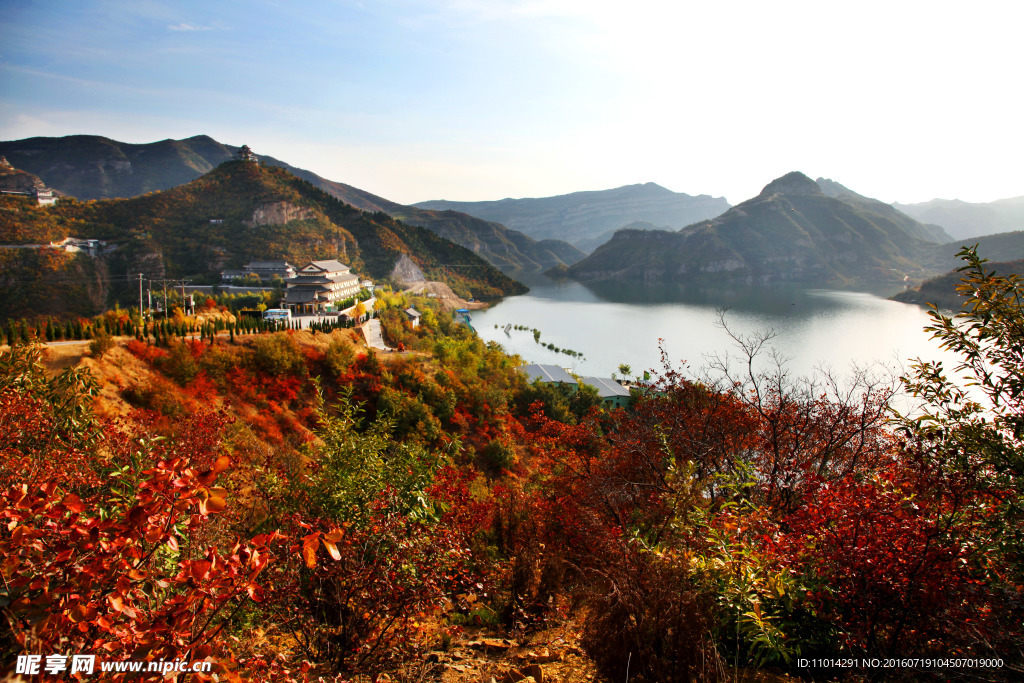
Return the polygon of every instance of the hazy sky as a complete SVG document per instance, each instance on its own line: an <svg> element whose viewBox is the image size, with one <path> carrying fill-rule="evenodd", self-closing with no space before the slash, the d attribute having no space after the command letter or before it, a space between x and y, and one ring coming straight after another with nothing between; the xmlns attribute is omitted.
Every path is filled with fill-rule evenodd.
<svg viewBox="0 0 1024 683"><path fill-rule="evenodd" d="M469 200L551 195L652 181L685 193L723 195L734 204L756 194L768 181L791 170L832 178L859 192L887 201L917 202L937 197L982 201L1024 195L1022 111L1024 1L770 1L436 0L326 1L0 0L0 139L90 133L134 143L207 134L403 203L439 198Z"/></svg>

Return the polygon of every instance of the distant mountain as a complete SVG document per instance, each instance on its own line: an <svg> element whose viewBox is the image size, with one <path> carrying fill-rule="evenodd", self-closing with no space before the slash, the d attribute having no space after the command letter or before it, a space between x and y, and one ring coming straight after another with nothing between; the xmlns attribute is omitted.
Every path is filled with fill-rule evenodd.
<svg viewBox="0 0 1024 683"><path fill-rule="evenodd" d="M633 222L642 221L677 229L718 215L730 207L723 197L714 198L707 195L692 196L671 191L654 183L646 183L599 191L588 191L544 198L504 199L498 201L462 202L439 200L416 203L416 207L433 210L456 210L490 221L494 221L538 239L557 239L567 241L582 249L592 248L594 238Z"/></svg>
<svg viewBox="0 0 1024 683"><path fill-rule="evenodd" d="M1024 230L1024 196L987 203L970 203L957 200L935 199L927 202L911 204L893 204L894 207L921 221L942 225L955 239L964 239L982 235L1001 233L1011 231Z"/></svg>
<svg viewBox="0 0 1024 683"><path fill-rule="evenodd" d="M832 197L850 204L867 213L875 213L888 220L898 224L911 235L927 241L938 243L953 242L954 238L950 235L939 225L924 224L889 204L861 195L830 179L818 178L816 182L826 196Z"/></svg>
<svg viewBox="0 0 1024 683"><path fill-rule="evenodd" d="M119 142L100 136L75 135L57 138L38 137L0 143L0 152L15 167L38 175L49 185L68 195L83 199L127 198L180 185L191 181L232 157L236 151L206 136L197 136L182 140L167 140L146 144L132 144Z"/></svg>
<svg viewBox="0 0 1024 683"><path fill-rule="evenodd" d="M561 264L569 265L583 258L586 254L569 243L559 240L536 240L516 230L511 230L498 223L487 221L456 211L434 211L399 204L345 184L324 179L311 172L293 168L283 162L267 157L260 158L268 163L283 167L349 204L365 211L379 211L409 224L426 228L473 251L503 271L512 273L522 270L545 270Z"/></svg>
<svg viewBox="0 0 1024 683"><path fill-rule="evenodd" d="M48 184L66 194L82 199L128 198L188 183L233 157L239 148L223 144L205 135L145 144L129 144L98 136L76 135L57 138L40 137L0 143L0 154L5 155L15 167L37 174ZM455 212L433 212L400 205L343 183L332 181L269 156L259 156L261 162L284 168L341 200L365 211L380 211L411 224L426 228L475 252L493 264L507 271L546 269L556 265L573 263L585 255L569 244L555 241L540 242L503 226Z"/></svg>
<svg viewBox="0 0 1024 683"><path fill-rule="evenodd" d="M64 252L34 249L0 249L0 319L38 311L34 297L57 301L63 297L60 283L96 278L89 293L98 303L132 302L135 272L143 272L147 278L188 277L198 282L217 282L222 268L238 268L252 259L283 258L297 264L314 259L336 258L374 279L385 279L404 254L431 279L447 282L461 296L492 297L526 292L525 288L470 251L420 227L407 225L384 214L361 212L281 168L244 161L230 161L186 185L133 198L90 202L64 200L47 209L21 197L0 197L0 243L36 243L66 236L104 240L118 247L95 258L80 255L75 262L62 262ZM52 265L37 263L44 254Z"/></svg>
<svg viewBox="0 0 1024 683"><path fill-rule="evenodd" d="M899 282L907 275L923 276L919 261L921 253L934 245L918 236L919 228L908 226L905 218L880 210L867 198L841 199L827 195L820 186L802 173L794 172L770 182L758 196L746 201L713 218L676 232L661 230L622 230L582 261L566 269L566 275L579 279L609 278L622 280L733 281L759 282L794 281L826 283ZM831 192L839 194L837 187L827 184Z"/></svg>

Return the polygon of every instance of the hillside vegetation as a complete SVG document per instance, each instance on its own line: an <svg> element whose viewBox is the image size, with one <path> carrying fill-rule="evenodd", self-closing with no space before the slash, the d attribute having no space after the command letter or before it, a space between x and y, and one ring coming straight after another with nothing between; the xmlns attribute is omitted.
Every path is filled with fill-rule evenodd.
<svg viewBox="0 0 1024 683"><path fill-rule="evenodd" d="M909 370L903 386L924 402L913 418L893 417L888 404L894 388L864 373L848 388L824 379L793 380L780 369L757 375L752 358L687 377L668 364L626 409L604 410L595 392L526 382L515 357L482 340L426 299L384 295L379 317L389 344L406 351L378 356L361 347L349 330L189 338L184 329L94 346L80 364L54 377L30 345L0 352L0 563L6 600L0 606L0 658L65 649L106 660L208 660L219 680L271 682L412 681L549 680L596 680L565 665L587 655L599 680L667 683L769 678L783 673L820 680L874 680L877 670L863 664L837 671L831 661L895 660L893 673L908 680L940 678L955 668L935 661L972 659L978 679L1016 681L1024 674L1024 519L1024 417L1020 410L1021 283L985 274L975 255L966 252L965 290L973 303L957 322L935 315L930 330L974 364L982 404L947 383L940 367L922 363ZM461 653L516 653L489 669ZM414 330L401 311L412 304L424 313Z"/></svg>
<svg viewBox="0 0 1024 683"><path fill-rule="evenodd" d="M381 211L408 224L424 227L456 243L468 248L505 272L544 270L562 264L568 265L582 259L586 254L567 242L553 239L539 241L519 231L510 229L496 222L483 220L463 212L448 210L442 211L430 210L398 204L350 186L330 181L317 180L298 171L299 177L304 177L345 202L367 211Z"/></svg>
<svg viewBox="0 0 1024 683"><path fill-rule="evenodd" d="M957 289L961 283L962 273L958 270L953 270L942 275L925 281L918 286L910 288L891 297L893 300L925 306L933 305L938 308L947 310L958 311L969 302L970 297L966 296ZM985 269L1002 276L1015 275L1024 276L1024 258L1010 261L985 262Z"/></svg>
<svg viewBox="0 0 1024 683"><path fill-rule="evenodd" d="M461 296L486 298L524 292L526 287L506 276L472 252L420 227L410 226L381 213L369 214L347 205L280 168L255 165L251 162L229 161L187 185L130 199L83 202L67 199L44 209L22 199L4 198L0 211L0 243L36 243L70 236L101 239L117 245L117 249L96 258L96 267L111 289L98 295L100 301L128 303L138 298L129 281L140 272L147 278L189 278L199 282L219 282L219 270L239 267L253 259L284 259L297 264L314 259L335 258L373 279L385 279L404 253L432 280L445 281ZM44 273L10 261L17 267L5 268L0 278L0 297L23 299L19 311L0 310L0 317L15 317L33 309L40 301L20 296L33 281L45 290L48 281L82 281L78 273L54 270Z"/></svg>

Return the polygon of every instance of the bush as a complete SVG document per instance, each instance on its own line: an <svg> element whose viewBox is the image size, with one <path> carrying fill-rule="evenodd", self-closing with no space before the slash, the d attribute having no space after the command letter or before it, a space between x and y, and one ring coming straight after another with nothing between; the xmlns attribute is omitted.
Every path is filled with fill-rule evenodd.
<svg viewBox="0 0 1024 683"><path fill-rule="evenodd" d="M653 554L639 555L626 548L622 553L604 566L601 579L587 597L588 612L584 625L582 644L607 680L629 680L634 682L663 683L720 680L724 668L712 637L713 620L711 599L691 586L686 570L663 561Z"/></svg>
<svg viewBox="0 0 1024 683"><path fill-rule="evenodd" d="M330 345L325 353L325 363L328 370L335 380L347 372L355 357L355 353L351 344L345 340L335 339Z"/></svg>
<svg viewBox="0 0 1024 683"><path fill-rule="evenodd" d="M156 380L144 386L133 384L122 390L121 395L128 403L135 407L154 411L169 418L184 418L187 413L181 402L176 396L172 385L162 378L153 378Z"/></svg>
<svg viewBox="0 0 1024 683"><path fill-rule="evenodd" d="M115 340L105 331L99 331L89 345L90 353L94 358L101 358L115 346Z"/></svg>
<svg viewBox="0 0 1024 683"><path fill-rule="evenodd" d="M498 475L514 466L517 461L516 454L513 446L501 439L492 439L480 452L480 461L481 469L493 476Z"/></svg>
<svg viewBox="0 0 1024 683"><path fill-rule="evenodd" d="M289 374L303 377L307 371L304 355L292 336L285 332L279 332L269 335L261 335L253 340L253 362L259 370L271 375Z"/></svg>
<svg viewBox="0 0 1024 683"><path fill-rule="evenodd" d="M162 372L176 381L179 385L184 386L193 380L199 370L199 364L196 360L193 350L192 342L174 341L168 346L168 356L157 363ZM195 346L201 346L197 342Z"/></svg>

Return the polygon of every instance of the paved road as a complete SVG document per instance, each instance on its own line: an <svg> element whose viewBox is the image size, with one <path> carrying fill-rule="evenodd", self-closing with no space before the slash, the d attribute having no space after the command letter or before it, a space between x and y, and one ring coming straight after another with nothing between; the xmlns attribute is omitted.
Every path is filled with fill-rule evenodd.
<svg viewBox="0 0 1024 683"><path fill-rule="evenodd" d="M375 349L383 351L391 351L391 349L385 345L382 335L381 325L379 319L371 319L362 326L362 330L368 346Z"/></svg>

